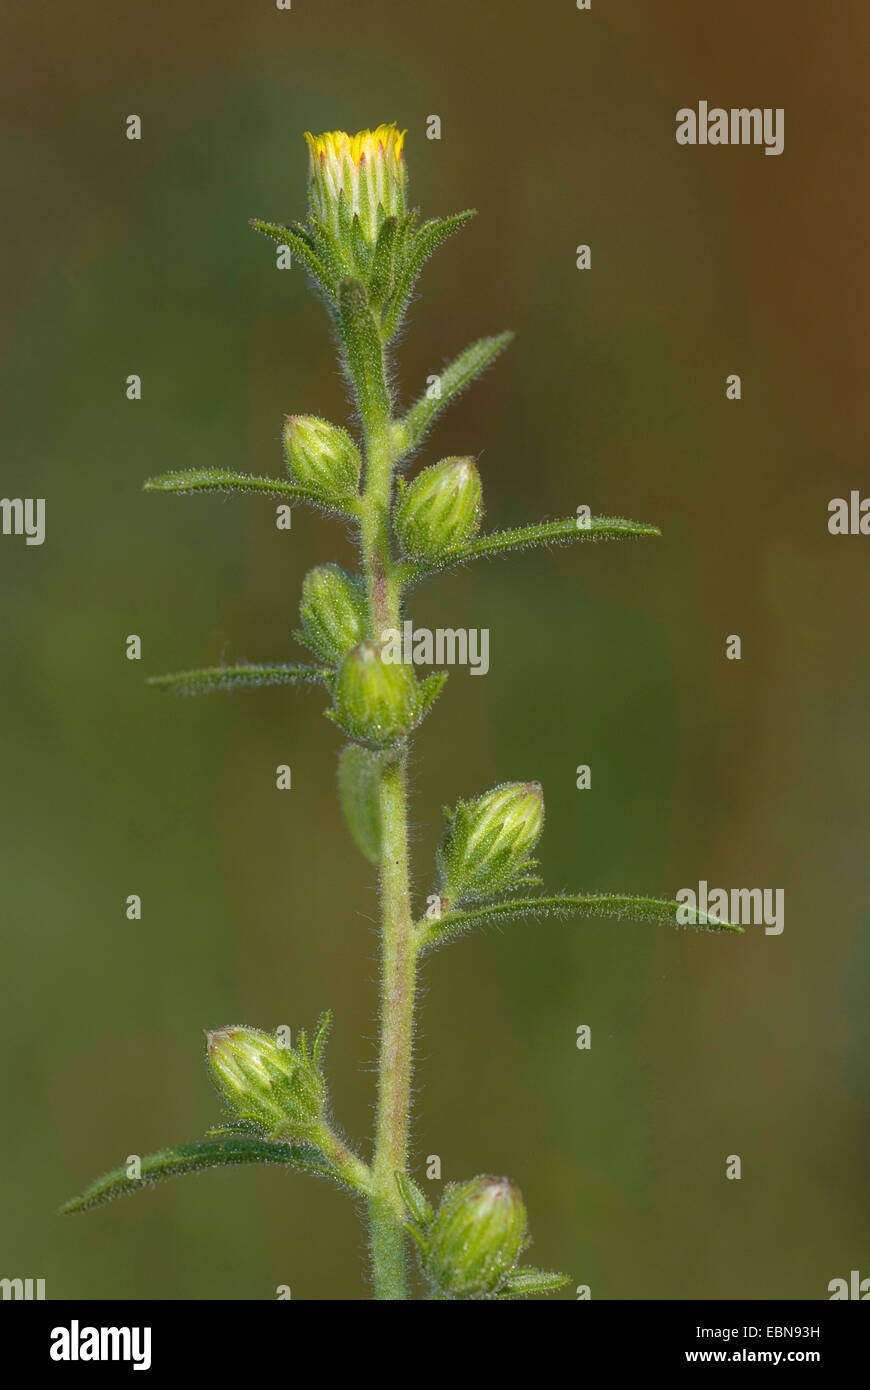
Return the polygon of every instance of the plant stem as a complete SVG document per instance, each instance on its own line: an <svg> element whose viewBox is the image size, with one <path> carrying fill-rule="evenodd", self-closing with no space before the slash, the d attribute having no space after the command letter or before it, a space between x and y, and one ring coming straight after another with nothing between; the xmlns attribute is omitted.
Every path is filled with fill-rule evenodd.
<svg viewBox="0 0 870 1390"><path fill-rule="evenodd" d="M349 1186L362 1195L368 1195L371 1191L371 1173L367 1165L359 1159L332 1131L325 1123L316 1138L317 1147L334 1165L338 1175Z"/></svg>
<svg viewBox="0 0 870 1390"><path fill-rule="evenodd" d="M383 762L379 795L381 832L380 891L381 929L380 1037L376 1134L369 1204L371 1257L375 1294L377 1300L404 1300L409 1298L404 1210L394 1175L406 1169L409 1120L416 962L410 895L407 802L407 750L402 746ZM390 515L396 447L393 421L369 417L361 402L367 459L366 485L359 509L362 546L369 600L371 635L377 642L386 627L398 628L401 621L401 582L391 554Z"/></svg>
<svg viewBox="0 0 870 1390"><path fill-rule="evenodd" d="M381 780L380 801L382 838L381 881L382 937L381 1018L376 1145L372 1172L375 1195L370 1205L372 1228L372 1254L376 1299L403 1299L408 1297L403 1209L394 1175L406 1169L409 1115L416 964L409 890L406 780L406 756L403 751L385 766Z"/></svg>

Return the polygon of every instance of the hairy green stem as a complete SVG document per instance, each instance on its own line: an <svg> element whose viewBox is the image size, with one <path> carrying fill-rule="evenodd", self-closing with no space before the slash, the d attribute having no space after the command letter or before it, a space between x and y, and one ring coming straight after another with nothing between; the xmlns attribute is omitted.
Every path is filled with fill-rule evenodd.
<svg viewBox="0 0 870 1390"><path fill-rule="evenodd" d="M362 1195L368 1195L371 1191L371 1172L367 1165L356 1156L325 1124L317 1140L317 1147L334 1165L337 1172L343 1181Z"/></svg>
<svg viewBox="0 0 870 1390"><path fill-rule="evenodd" d="M370 1203L372 1256L376 1299L406 1299L408 1295L403 1208L394 1175L405 1171L407 1160L416 964L409 884L406 771L406 755L402 752L387 764L382 774L380 797L382 845L381 874L382 945L377 1126L372 1176L374 1195Z"/></svg>
<svg viewBox="0 0 870 1390"><path fill-rule="evenodd" d="M394 1176L406 1168L409 1123L416 960L417 953L410 900L407 801L407 753L403 747L383 762L379 795L381 834L380 887L381 937L380 1032L376 1133L369 1203L371 1260L376 1300L403 1300L409 1298L404 1210ZM391 552L390 519L394 468L399 447L393 420L367 407L365 393L358 391L366 448L366 486L358 510L369 603L371 635L378 642L385 628L397 628L401 620L401 580Z"/></svg>

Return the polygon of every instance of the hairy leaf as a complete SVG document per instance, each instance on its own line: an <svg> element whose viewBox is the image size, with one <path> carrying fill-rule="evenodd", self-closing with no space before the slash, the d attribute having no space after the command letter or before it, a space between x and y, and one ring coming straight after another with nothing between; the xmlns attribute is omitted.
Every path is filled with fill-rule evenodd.
<svg viewBox="0 0 870 1390"><path fill-rule="evenodd" d="M342 280L338 289L338 310L342 341L346 358L346 367L357 398L361 415L368 428L378 427L388 419L390 411L390 401L384 374L383 352L379 330L369 304L365 287L357 279Z"/></svg>
<svg viewBox="0 0 870 1390"><path fill-rule="evenodd" d="M400 423L406 450L411 450L418 444L437 416L454 399L509 345L515 335L509 331L496 336L481 339L472 344L439 373L440 395L432 400L426 393L412 406Z"/></svg>
<svg viewBox="0 0 870 1390"><path fill-rule="evenodd" d="M496 556L527 548L571 543L576 541L625 539L661 535L660 529L652 525L619 518L600 518L590 519L583 528L578 527L576 518L567 518L555 521L538 523L487 534L477 538L463 548L446 554L433 563L408 562L404 572L409 581L422 578L429 574L485 556Z"/></svg>
<svg viewBox="0 0 870 1390"><path fill-rule="evenodd" d="M136 1192L165 1179L203 1171L209 1168L256 1163L279 1164L299 1170L328 1176L341 1180L340 1175L333 1165L311 1146L285 1143L272 1143L261 1138L229 1138L212 1139L164 1149L141 1159L141 1179L128 1178L126 1165L110 1172L91 1183L82 1193L66 1202L59 1210L63 1215L88 1210L120 1196Z"/></svg>
<svg viewBox="0 0 870 1390"><path fill-rule="evenodd" d="M496 1296L499 1299L514 1299L542 1293L550 1293L564 1286L568 1281L567 1275L530 1268L518 1268L508 1275Z"/></svg>
<svg viewBox="0 0 870 1390"><path fill-rule="evenodd" d="M195 695L233 688L250 688L306 682L326 684L332 675L330 668L311 665L285 664L266 664L205 668L146 678L147 684L176 694Z"/></svg>
<svg viewBox="0 0 870 1390"><path fill-rule="evenodd" d="M249 225L259 232L270 237L280 244L286 244L314 278L330 296L334 295L336 286L334 277L315 251L311 240L300 226L295 229L278 224L266 222L259 219L250 219Z"/></svg>
<svg viewBox="0 0 870 1390"><path fill-rule="evenodd" d="M371 864L376 866L380 863L381 843L381 824L379 800L382 760L381 756L356 744L348 744L340 755L338 777L340 803L352 838L360 851Z"/></svg>
<svg viewBox="0 0 870 1390"><path fill-rule="evenodd" d="M369 295L371 303L376 306L382 304L391 289L393 276L394 250L397 238L398 222L397 217L387 217L381 226L377 238L369 283Z"/></svg>
<svg viewBox="0 0 870 1390"><path fill-rule="evenodd" d="M421 1231L425 1230L431 1223L434 1218L434 1213L431 1205L418 1185L409 1175L396 1171L395 1178L400 1194L411 1219Z"/></svg>
<svg viewBox="0 0 870 1390"><path fill-rule="evenodd" d="M547 916L592 918L597 917L678 926L676 913L683 905L674 901L631 895L599 894L567 895L521 898L448 911L439 918L423 920L419 927L421 945L425 946L436 943L482 924L500 921ZM698 929L742 933L744 929L715 916L693 910L694 920L688 924Z"/></svg>
<svg viewBox="0 0 870 1390"><path fill-rule="evenodd" d="M391 338L399 327L415 284L426 261L440 245L476 215L476 210L470 209L443 219L432 219L423 224L412 237L402 260L396 288L385 321L384 328L386 339Z"/></svg>
<svg viewBox="0 0 870 1390"><path fill-rule="evenodd" d="M255 476L217 468L210 468L166 473L147 480L143 486L144 491L180 494L190 494L198 492L221 493L239 492L250 493L260 493L276 497L312 501L320 505L327 505L318 493L310 489L298 486L280 478Z"/></svg>

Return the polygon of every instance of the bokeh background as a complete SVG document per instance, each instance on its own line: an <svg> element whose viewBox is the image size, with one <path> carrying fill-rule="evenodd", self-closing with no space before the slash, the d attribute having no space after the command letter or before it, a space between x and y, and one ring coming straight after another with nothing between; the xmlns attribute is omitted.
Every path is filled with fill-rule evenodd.
<svg viewBox="0 0 870 1390"><path fill-rule="evenodd" d="M826 1298L829 1279L868 1267L868 568L870 539L828 535L827 501L869 485L866 395L869 11L860 2L611 3L578 13L573 2L294 0L292 11L222 0L59 6L35 1L6 13L0 91L4 171L3 495L47 498L46 544L1 540L3 652L2 1276L45 1277L48 1297L263 1299L367 1297L363 1239L351 1204L326 1185L274 1169L207 1173L72 1219L53 1214L59 1202L128 1155L197 1137L219 1114L202 1063L202 1028L232 1021L299 1027L329 1005L337 1019L328 1060L337 1113L349 1137L365 1147L372 1124L377 964L373 876L345 835L334 793L337 742L318 693L275 690L178 701L145 689L144 675L217 661L291 659L300 580L314 562L354 559L342 529L301 508L279 533L269 499L143 497L140 481L159 470L210 465L279 473L282 415L303 410L343 421L349 409L321 306L246 220L302 215L307 161L302 132L401 121L414 197L428 216L476 205L481 215L429 265L396 368L404 401L471 339L511 326L519 335L508 355L445 416L419 461L465 451L479 457L491 525L573 513L577 505L661 524L662 540L526 554L461 571L419 592L412 615L420 625L490 627L492 656L486 680L458 670L418 742L414 802L417 894L426 895L441 805L505 779L541 779L549 812L541 859L549 887L668 893L695 883L785 889L785 934L734 939L609 922L517 924L459 941L428 961L418 1043L415 1172L437 1153L446 1179L506 1171L522 1184L532 1215L535 1262L567 1270L597 1298ZM785 108L785 152L676 146L674 112L699 101ZM143 896L142 923L125 920L127 894ZM142 662L124 659L128 633L143 637ZM579 242L592 245L592 272L574 269ZM142 376L143 401L125 400L125 377ZM729 372L742 375L743 400L725 401ZM292 765L293 791L273 787L280 762ZM129 113L143 118L141 143L123 135ZM575 789L577 764L592 765L592 790ZM727 1155L742 1156L742 1181L725 1180ZM578 1024L592 1025L592 1051L575 1049ZM742 636L742 661L724 659L730 633ZM441 142L424 138L429 114L442 117Z"/></svg>

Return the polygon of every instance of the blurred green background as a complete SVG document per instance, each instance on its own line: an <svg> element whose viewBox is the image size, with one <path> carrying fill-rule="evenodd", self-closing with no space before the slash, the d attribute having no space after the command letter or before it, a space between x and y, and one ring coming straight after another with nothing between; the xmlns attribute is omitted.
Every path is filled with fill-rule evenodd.
<svg viewBox="0 0 870 1390"><path fill-rule="evenodd" d="M301 508L279 533L269 499L143 497L140 481L161 470L209 465L279 473L282 415L298 411L348 418L323 308L246 221L303 214L307 158L302 131L403 124L414 201L430 216L476 205L481 215L430 264L400 349L396 383L405 402L468 340L512 326L518 341L429 437L421 463L458 451L479 457L491 526L591 510L658 522L662 540L526 554L461 571L420 591L412 615L418 624L491 628L491 673L483 680L458 669L419 740L415 765L415 887L424 901L441 805L505 779L540 778L548 801L542 865L549 887L669 893L691 884L785 888L785 934L732 939L610 922L516 924L461 940L429 960L417 1043L415 1173L437 1153L446 1179L503 1171L521 1183L531 1211L536 1263L566 1270L596 1298L826 1298L828 1280L868 1266L867 1153L868 539L828 535L827 500L870 483L866 400L868 9L856 3L611 4L346 2L109 5L32 3L5 16L2 146L11 204L4 226L3 495L47 498L46 544L2 537L3 979L2 1275L44 1277L51 1297L260 1299L367 1297L363 1237L351 1205L329 1186L273 1169L207 1173L76 1218L55 1217L56 1204L129 1155L197 1137L219 1114L202 1063L202 1028L234 1021L299 1027L329 1005L337 1019L328 1061L338 1119L363 1147L372 1128L377 964L373 875L347 839L335 802L336 739L318 693L277 690L176 701L145 689L144 675L217 661L291 659L300 580L314 562L354 559L342 529ZM785 108L785 152L676 146L674 112L699 101ZM143 922L125 920L127 894L143 896ZM274 767L292 765L293 791L275 790ZM124 659L128 633L143 637L142 663ZM143 401L125 400L127 374L142 375ZM579 242L592 245L592 272L574 269ZM742 375L743 400L725 401L729 372ZM742 635L743 661L724 659L729 633ZM142 142L124 138L127 114L142 116ZM592 765L592 790L575 790L577 764ZM578 1024L592 1025L592 1051L575 1049ZM742 1181L725 1180L728 1154L743 1159ZM429 114L442 117L441 142L424 138Z"/></svg>

